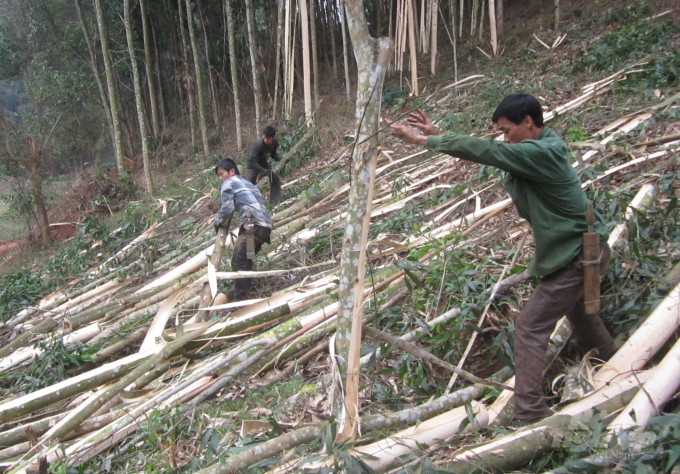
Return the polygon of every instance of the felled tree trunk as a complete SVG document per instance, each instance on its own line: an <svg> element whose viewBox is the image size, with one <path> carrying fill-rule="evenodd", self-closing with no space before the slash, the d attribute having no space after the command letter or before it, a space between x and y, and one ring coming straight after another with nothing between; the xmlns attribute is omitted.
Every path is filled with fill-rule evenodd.
<svg viewBox="0 0 680 474"><path fill-rule="evenodd" d="M357 429L359 366L363 312L364 270L377 158L379 154L377 134L380 120L380 109L384 77L389 63L392 41L388 38L374 39L369 34L362 2L355 0L345 0L348 27L355 52L358 68L358 77L356 111L356 141L352 164L352 180L340 267L339 303L336 342L340 374L345 386L345 418L341 422L338 438L343 441L353 439ZM340 416L338 399L340 392L335 394L335 413Z"/></svg>

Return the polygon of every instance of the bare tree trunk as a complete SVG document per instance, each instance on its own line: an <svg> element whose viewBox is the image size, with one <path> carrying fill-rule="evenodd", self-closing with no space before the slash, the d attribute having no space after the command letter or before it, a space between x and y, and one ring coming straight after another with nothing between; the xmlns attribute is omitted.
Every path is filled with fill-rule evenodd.
<svg viewBox="0 0 680 474"><path fill-rule="evenodd" d="M183 74L182 74L187 94L189 112L192 153L195 151L196 146L194 112L194 105L192 85L191 76L189 70L188 50L184 30L184 19L182 0L178 0L179 22L180 23L179 27L181 35L183 60Z"/></svg>
<svg viewBox="0 0 680 474"><path fill-rule="evenodd" d="M374 39L369 35L362 0L345 0L348 26L354 48L358 72L356 111L356 141L352 161L352 179L341 261L336 344L341 378L345 382L345 415L338 430L338 441L353 440L357 431L359 368L363 314L364 273L367 243L379 142L377 135L379 127L383 81L389 64L392 42L389 38ZM336 392L334 405L337 409L338 392Z"/></svg>
<svg viewBox="0 0 680 474"><path fill-rule="evenodd" d="M498 56L498 51L497 28L495 6L495 0L488 0L489 8L490 32L492 52L492 56Z"/></svg>
<svg viewBox="0 0 680 474"><path fill-rule="evenodd" d="M504 15L503 6L504 0L496 0L496 13L497 33L498 35L502 35L503 31L504 21L503 23Z"/></svg>
<svg viewBox="0 0 680 474"><path fill-rule="evenodd" d="M275 68L275 81L272 116L274 120L276 120L277 112L277 105L279 92L279 78L282 77L281 70L281 52L283 35L284 7L284 0L278 0L277 23L276 53ZM285 75L284 71L283 75Z"/></svg>
<svg viewBox="0 0 680 474"><path fill-rule="evenodd" d="M217 90L216 88L213 70L210 59L210 50L206 26L207 20L206 20L202 6L201 0L197 0L197 5L204 39L204 43L206 60L206 67L207 69L211 93L213 116L213 122L216 127L219 125L219 108L217 98Z"/></svg>
<svg viewBox="0 0 680 474"><path fill-rule="evenodd" d="M470 37L472 38L474 35L476 30L477 22L477 12L479 5L480 0L473 0L471 11Z"/></svg>
<svg viewBox="0 0 680 474"><path fill-rule="evenodd" d="M556 32L559 31L560 19L560 7L559 0L554 0L554 29Z"/></svg>
<svg viewBox="0 0 680 474"><path fill-rule="evenodd" d="M314 107L317 108L320 102L319 83L318 53L318 49L316 31L316 11L315 0L310 0L309 7L309 21L311 37L312 55L313 81L313 87Z"/></svg>
<svg viewBox="0 0 680 474"><path fill-rule="evenodd" d="M431 46L430 50L431 54L431 72L434 76L436 73L437 45L438 29L438 25L439 5L438 0L433 0L431 7Z"/></svg>
<svg viewBox="0 0 680 474"><path fill-rule="evenodd" d="M86 41L90 58L89 64L96 82L100 96L103 111L110 133L115 148L115 136L108 99L101 77L99 73L96 52L88 31L87 24L83 15L80 0L74 0L75 5L80 24Z"/></svg>
<svg viewBox="0 0 680 474"><path fill-rule="evenodd" d="M30 179L33 199L35 203L37 212L39 224L42 230L42 243L47 246L53 242L50 234L49 223L47 212L42 191L41 160L40 154L35 145L35 141L33 136L28 136L28 141L30 168Z"/></svg>
<svg viewBox="0 0 680 474"><path fill-rule="evenodd" d="M197 89L199 122L203 146L204 155L207 157L210 153L207 132L205 112L203 86L202 79L202 75L199 62L199 57L194 27L193 15L191 5L191 0L186 0L187 21L191 44Z"/></svg>
<svg viewBox="0 0 680 474"><path fill-rule="evenodd" d="M114 147L118 172L123 172L125 168L124 164L122 138L121 127L118 108L118 103L114 73L109 49L107 28L105 23L103 11L100 0L94 0L101 45L107 81L110 107L114 134Z"/></svg>
<svg viewBox="0 0 680 474"><path fill-rule="evenodd" d="M147 137L146 122L143 111L141 87L138 68L133 40L130 13L130 0L124 0L124 21L129 53L132 67L135 98L137 112L140 131L140 135L142 147L142 154L144 173L147 184L147 190L150 196L154 196L154 187L151 172Z"/></svg>
<svg viewBox="0 0 680 474"><path fill-rule="evenodd" d="M145 10L144 0L139 0L142 23L143 37L145 57L145 62L147 74L147 82L149 94L153 134L155 138L159 138L160 134L159 112L158 102L156 92L155 81L158 76L154 77L151 50L151 37L148 26L148 21Z"/></svg>
<svg viewBox="0 0 680 474"><path fill-rule="evenodd" d="M158 102L160 106L160 113L161 125L164 130L166 126L166 110L163 92L163 81L159 80L158 85L158 89L156 93L158 98ZM157 45L154 29L152 25L152 35L154 46L154 63L155 77L160 79L160 63ZM180 89L181 92L181 86Z"/></svg>
<svg viewBox="0 0 680 474"><path fill-rule="evenodd" d="M313 123L313 111L311 91L312 87L311 83L309 35L309 18L307 10L306 0L298 0L301 18L301 31L303 62L303 82L304 102L306 121L307 127L311 127Z"/></svg>
<svg viewBox="0 0 680 474"><path fill-rule="evenodd" d="M8 126L7 125L6 120L2 106L2 104L0 101L0 124L1 124L5 141L5 150L9 158L13 156L13 151L11 145L11 140Z"/></svg>
<svg viewBox="0 0 680 474"><path fill-rule="evenodd" d="M415 21L413 3L411 0L406 0L407 5L408 19L409 50L411 73L411 91L413 95L418 96L419 92L418 82L417 63L416 39L415 26Z"/></svg>
<svg viewBox="0 0 680 474"><path fill-rule="evenodd" d="M336 23L333 15L335 2L323 2L324 8L326 11L326 15L328 27L328 33L330 37L331 43L331 57L333 72L333 77L337 79L338 77L337 57L336 40L336 28L335 30Z"/></svg>
<svg viewBox="0 0 680 474"><path fill-rule="evenodd" d="M458 28L459 37L462 38L463 25L464 11L464 6L465 0L459 0L459 5L460 9L459 14L459 30Z"/></svg>
<svg viewBox="0 0 680 474"><path fill-rule="evenodd" d="M259 76L257 60L257 49L256 34L254 22L254 16L252 6L252 0L245 0L249 46L253 86L255 113L255 127L258 133L260 132L261 114L261 94L259 80Z"/></svg>
<svg viewBox="0 0 680 474"><path fill-rule="evenodd" d="M347 35L345 16L344 11L344 0L339 0L339 10L342 33L343 46L344 64L345 75L346 93L347 100L350 101L351 99L351 88L349 72L348 42Z"/></svg>
<svg viewBox="0 0 680 474"><path fill-rule="evenodd" d="M236 131L237 147L239 149L243 149L240 107L239 84L236 60L234 24L231 6L231 0L225 0L224 6L227 25L229 49L230 61L230 67L232 82L232 87L234 98L234 110Z"/></svg>
<svg viewBox="0 0 680 474"><path fill-rule="evenodd" d="M455 12L456 11L455 6L454 0L450 0L451 20L452 29L451 32L451 38L453 49L454 71L454 81L457 82L458 80L458 74L457 51L457 36ZM464 0L459 0L462 5Z"/></svg>

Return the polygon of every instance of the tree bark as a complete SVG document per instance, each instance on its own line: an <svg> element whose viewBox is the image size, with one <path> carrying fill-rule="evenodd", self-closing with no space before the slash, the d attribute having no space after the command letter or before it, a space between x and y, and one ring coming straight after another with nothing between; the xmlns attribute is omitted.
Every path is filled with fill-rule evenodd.
<svg viewBox="0 0 680 474"><path fill-rule="evenodd" d="M160 133L159 108L155 85L156 77L153 72L153 61L151 51L151 35L148 26L148 19L146 15L144 0L139 0L142 24L143 38L145 57L145 63L147 74L147 83L151 112L153 136L159 139Z"/></svg>
<svg viewBox="0 0 680 474"><path fill-rule="evenodd" d="M309 30L309 17L307 9L307 0L298 0L301 18L303 65L303 82L304 104L307 127L311 127L313 123L313 111L311 89L312 89L310 73L310 53Z"/></svg>
<svg viewBox="0 0 680 474"><path fill-rule="evenodd" d="M210 44L208 38L207 29L206 25L208 21L204 14L201 0L197 0L197 4L203 35L206 60L206 68L207 70L211 93L211 98L213 113L213 122L216 127L219 125L219 109L217 97L217 90L216 88L213 70L210 59Z"/></svg>
<svg viewBox="0 0 680 474"><path fill-rule="evenodd" d="M101 0L94 0L97 20L107 81L108 93L113 127L114 143L114 147L118 172L120 173L125 170L123 151L121 127L118 106L118 102L116 90L115 76L111 60L107 28L105 23L104 14L101 4Z"/></svg>
<svg viewBox="0 0 680 474"><path fill-rule="evenodd" d="M42 190L41 159L41 152L38 151L35 145L35 141L33 136L29 136L28 141L30 168L30 179L32 195L36 208L38 220L40 226L42 230L42 243L47 246L52 243L52 238L50 234L49 223L46 207Z"/></svg>
<svg viewBox="0 0 680 474"><path fill-rule="evenodd" d="M257 44L253 10L252 5L252 0L245 0L246 14L249 48L250 54L253 85L255 116L255 128L258 134L260 133L261 115L261 101L262 103L259 79L259 74L257 60Z"/></svg>
<svg viewBox="0 0 680 474"><path fill-rule="evenodd" d="M228 38L230 62L230 68L234 101L234 111L236 132L237 148L243 149L240 107L239 83L236 63L236 56L235 37L233 16L231 6L231 0L225 0L224 6L227 25Z"/></svg>
<svg viewBox="0 0 680 474"><path fill-rule="evenodd" d="M313 82L313 86L314 108L318 107L320 102L319 83L318 53L317 37L316 32L316 11L315 0L310 0L309 7L309 23L311 36L312 56Z"/></svg>
<svg viewBox="0 0 680 474"><path fill-rule="evenodd" d="M76 10L81 28L86 41L90 58L89 64L96 82L100 96L104 116L108 126L112 141L115 147L115 136L108 99L99 72L95 48L90 37L88 29L82 11L80 0L74 0Z"/></svg>
<svg viewBox="0 0 680 474"><path fill-rule="evenodd" d="M412 0L406 0L407 5L408 21L409 51L411 71L411 91L413 95L418 96L419 94L417 64L417 50L416 45L415 22L415 18L413 4Z"/></svg>
<svg viewBox="0 0 680 474"><path fill-rule="evenodd" d="M438 0L433 0L431 7L431 24L430 22L431 36L430 35L431 45L430 50L431 56L431 70L432 76L436 74L437 45L438 29L438 23L439 5Z"/></svg>
<svg viewBox="0 0 680 474"><path fill-rule="evenodd" d="M277 114L277 105L279 93L279 85L280 83L279 78L285 76L285 71L282 75L281 58L281 54L284 25L283 26L284 18L284 0L277 0L277 29L276 44L275 77L275 82L272 114L273 120L276 120Z"/></svg>
<svg viewBox="0 0 680 474"><path fill-rule="evenodd" d="M189 32L193 57L197 90L198 103L199 125L201 130L201 134L203 146L203 151L206 158L210 155L207 133L207 129L205 113L204 98L202 76L199 60L198 50L194 26L193 15L191 4L191 0L186 0L187 23Z"/></svg>
<svg viewBox="0 0 680 474"><path fill-rule="evenodd" d="M503 20L504 18L504 13L503 6L504 0L496 0L496 20L497 34L502 36L504 24Z"/></svg>
<svg viewBox="0 0 680 474"><path fill-rule="evenodd" d="M149 195L153 197L155 193L151 172L146 125L146 120L144 116L142 99L141 86L132 33L132 29L130 15L130 0L124 0L124 22L125 26L127 43L132 67L135 98L140 134L142 149L142 154L144 173L147 184L147 191Z"/></svg>
<svg viewBox="0 0 680 474"><path fill-rule="evenodd" d="M179 26L181 37L183 61L183 73L182 75L187 94L189 112L192 152L194 152L196 147L194 114L194 102L191 77L189 70L188 50L184 30L184 19L182 0L178 0Z"/></svg>
<svg viewBox="0 0 680 474"><path fill-rule="evenodd" d="M349 60L347 32L347 28L345 19L344 8L344 0L339 0L339 7L340 25L342 32L343 51L344 63L345 78L346 92L346 97L349 102L351 99L351 88L349 72Z"/></svg>
<svg viewBox="0 0 680 474"><path fill-rule="evenodd" d="M357 0L345 0L348 27L357 61L358 75L355 124L357 139L352 158L352 180L340 267L340 278L336 342L340 375L345 385L345 416L338 431L338 440L353 440L357 431L359 366L363 314L364 272L377 157L379 153L377 132L379 128L383 81L389 64L392 42L389 38L374 39L369 35L362 1ZM340 394L336 392L334 405L337 416L341 413L338 409Z"/></svg>
<svg viewBox="0 0 680 474"><path fill-rule="evenodd" d="M495 0L488 0L489 10L490 29L490 33L492 52L492 56L494 57L498 55L498 50L497 27L495 5Z"/></svg>

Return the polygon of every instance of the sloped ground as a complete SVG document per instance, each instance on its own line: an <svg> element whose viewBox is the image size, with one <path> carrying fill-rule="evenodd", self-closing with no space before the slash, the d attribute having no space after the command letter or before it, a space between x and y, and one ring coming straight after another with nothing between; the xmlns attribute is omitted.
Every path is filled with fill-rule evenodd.
<svg viewBox="0 0 680 474"><path fill-rule="evenodd" d="M199 225L182 222L207 200L163 223L106 264L108 252L81 272L85 279L42 301L40 311L21 311L26 320L5 326L11 339L49 317L62 329L52 341L35 331L10 358L0 360L4 371L0 442L14 450L0 452L7 459L24 457L26 466L37 461L29 447L24 429L30 423L51 463L57 462L52 440L76 435L75 442L63 444L70 467L83 466L86 472L116 470L191 472L248 451L248 447L305 423L317 424L330 416L330 366L326 344L335 327L332 323L336 265L347 193L347 160L310 164L300 181L314 177L314 186L292 191L276 218L276 239L258 262L258 270L282 271L259 279L253 297L268 297L264 302L218 310L207 327L189 325L202 284L191 286L205 270L205 256L190 267L186 262L213 241L209 211ZM376 182L365 311L375 327L397 335L420 328L424 330L416 343L441 359L458 364L473 333L479 335L463 367L483 378L499 372L511 356L513 317L532 286L520 277L530 255L531 235L523 242L527 227L510 206L493 207L507 199L498 172L397 144L386 134ZM678 131L678 84L645 86L630 69L588 92L558 59L580 45L571 43L550 52L534 51L535 72L505 70L512 62L499 58L499 72L461 86L457 93L442 92L423 105L446 130L490 132L489 121L470 122L490 115L488 108L505 93L520 88L540 94L551 112L585 95L571 112L563 109L549 125L563 131L569 142L584 142L579 169L587 191L612 227L626 221L625 210L643 184L654 184L659 196L648 208L633 214L633 229L605 277L602 314L610 329L625 341L677 282L670 273L678 258L676 190L677 144L652 142ZM361 411L364 434L358 445L380 440L397 425L381 424L382 415L419 406L442 394L452 373L400 350L388 351L367 337ZM451 461L458 450L495 436L493 431L458 434L455 428L441 445L424 441L412 446L402 464L425 457ZM292 463L319 451L322 426L312 425L303 446L272 457L256 455L262 472L283 460ZM558 379L567 366L578 365L586 375L590 364L568 345L545 379ZM489 408L474 407L502 426L508 416L501 408L506 396L495 389L486 392ZM93 389L105 404L75 430L55 424L87 412ZM534 458L534 470L561 464L573 454L558 443L552 457ZM486 307L493 284L509 275L515 282L503 288L482 325L477 322ZM155 291L148 286L182 264L186 276ZM59 340L63 334L86 329L94 331L80 346ZM662 328L670 331L650 365L656 364L674 342L669 317ZM385 115L392 118L418 101L386 103ZM30 340L43 340L40 358L16 363L18 353L36 354ZM105 241L93 239L79 250L90 258ZM468 418L466 410L447 415L446 426ZM341 450L335 452L349 471L360 470ZM236 362L253 363L236 381L226 375L244 368ZM470 390L470 383L459 377L453 393ZM145 222L128 233L132 239L152 223ZM240 350L247 354L231 362L223 360ZM151 361L144 370L132 371L141 360ZM66 388L76 377L82 378L81 387ZM35 422L51 418L54 430ZM454 317L434 325L433 319L448 314ZM677 33L672 33L666 46L677 45ZM212 388L218 398L200 400ZM158 307L175 296L166 313ZM607 24L611 32L627 23ZM220 280L219 289L228 289L228 280ZM264 421L241 426L243 419ZM161 256L149 249L153 240ZM170 392L181 389L179 401ZM154 376L141 381L150 368ZM134 375L117 383L123 373ZM167 228L175 238L165 240ZM117 372L106 361L121 366Z"/></svg>

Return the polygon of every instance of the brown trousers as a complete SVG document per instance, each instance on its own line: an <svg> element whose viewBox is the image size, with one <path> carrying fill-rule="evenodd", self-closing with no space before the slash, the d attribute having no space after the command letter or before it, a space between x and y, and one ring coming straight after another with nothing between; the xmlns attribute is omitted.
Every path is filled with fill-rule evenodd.
<svg viewBox="0 0 680 474"><path fill-rule="evenodd" d="M598 315L587 315L584 310L584 287L582 257L580 256L565 267L545 277L533 293L520 314L516 323L514 346L514 360L516 372L515 394L516 408L515 418L529 420L552 414L545 402L542 385L544 361L550 337L559 319L566 314L580 348L584 353L594 348L598 348L598 357L603 360L608 360L617 350L612 338ZM601 254L600 262L601 274L605 271L611 255L609 247L605 244Z"/></svg>
<svg viewBox="0 0 680 474"><path fill-rule="evenodd" d="M244 227L242 225L239 230L239 234L234 247L231 264L233 271L253 271L253 260L247 258L247 246ZM234 280L234 286L233 301L239 301L247 298L248 293L252 286L252 278L240 278ZM255 247L255 255L259 252L264 243L270 243L271 228L255 225L254 239Z"/></svg>

